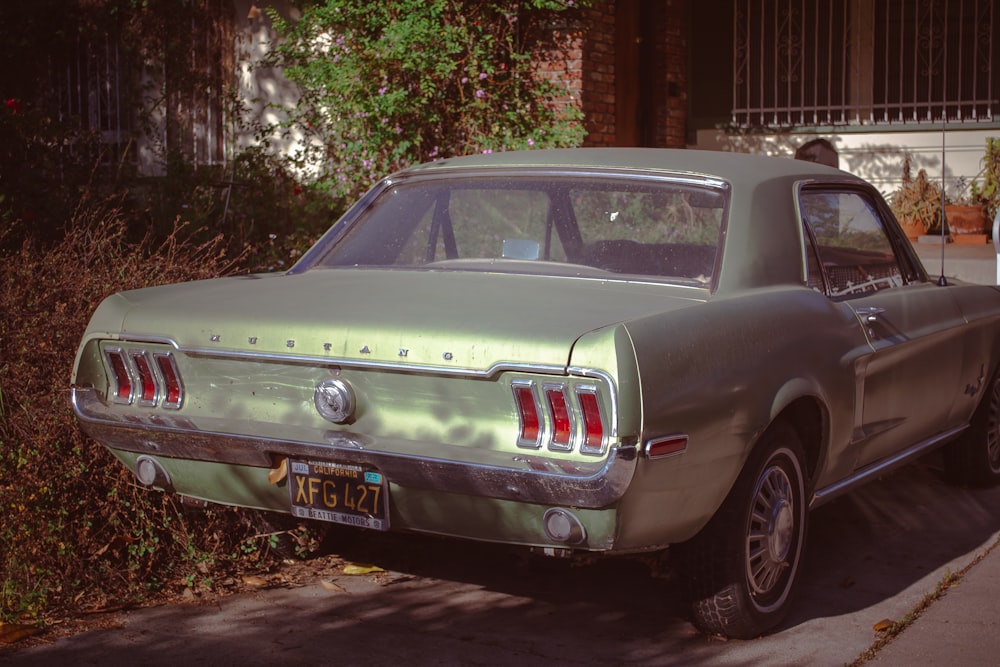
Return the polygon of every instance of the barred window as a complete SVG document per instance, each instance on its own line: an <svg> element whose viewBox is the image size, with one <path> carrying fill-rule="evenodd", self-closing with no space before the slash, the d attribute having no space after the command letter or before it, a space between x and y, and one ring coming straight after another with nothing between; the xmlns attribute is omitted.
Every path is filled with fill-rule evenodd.
<svg viewBox="0 0 1000 667"><path fill-rule="evenodd" d="M734 14L733 121L741 127L835 126L849 124L896 124L929 121L994 121L1000 114L1000 69L990 66L1000 55L997 8L994 0L737 0Z"/></svg>

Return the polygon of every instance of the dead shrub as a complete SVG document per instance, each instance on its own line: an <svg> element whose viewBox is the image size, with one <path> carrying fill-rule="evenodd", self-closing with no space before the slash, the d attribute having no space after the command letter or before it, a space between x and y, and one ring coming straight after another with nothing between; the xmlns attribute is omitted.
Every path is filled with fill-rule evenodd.
<svg viewBox="0 0 1000 667"><path fill-rule="evenodd" d="M210 587L227 568L261 559L261 551L247 539L249 530L239 511L221 509L190 514L168 496L138 487L133 478L106 450L78 430L68 402L69 379L76 349L91 313L105 296L121 290L236 273L245 257L228 257L222 236L197 243L188 228L179 222L164 241L127 242L125 219L117 202L84 202L78 208L61 241L46 246L28 237L18 249L0 254L0 522L0 569L4 574L0 600L0 619L42 619L50 615L132 601L175 584L196 588Z"/></svg>

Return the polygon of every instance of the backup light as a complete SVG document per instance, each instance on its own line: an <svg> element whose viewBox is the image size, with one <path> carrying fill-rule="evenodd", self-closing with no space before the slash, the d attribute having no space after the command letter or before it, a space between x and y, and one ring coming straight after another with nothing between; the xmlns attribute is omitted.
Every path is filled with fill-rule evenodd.
<svg viewBox="0 0 1000 667"><path fill-rule="evenodd" d="M546 534L551 540L571 545L578 545L586 541L586 531L581 521L571 512L562 508L549 508L543 516L543 527Z"/></svg>

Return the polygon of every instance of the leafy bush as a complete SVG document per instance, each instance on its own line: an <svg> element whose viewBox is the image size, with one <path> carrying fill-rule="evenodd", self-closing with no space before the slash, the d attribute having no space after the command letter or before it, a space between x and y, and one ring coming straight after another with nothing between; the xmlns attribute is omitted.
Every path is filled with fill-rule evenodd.
<svg viewBox="0 0 1000 667"><path fill-rule="evenodd" d="M180 223L162 243L147 239L129 244L120 202L81 203L62 240L49 246L28 237L17 250L0 252L0 549L0 569L4 574L0 600L0 619L35 618L68 609L99 607L114 601L131 601L179 580L187 586L206 586L239 560L260 558L261 552L240 512L221 509L190 515L169 496L138 487L131 474L102 447L79 432L69 405L67 390L76 348L91 314L103 296L124 289L232 273L243 259L227 257L221 236L195 244L190 228Z"/></svg>
<svg viewBox="0 0 1000 667"><path fill-rule="evenodd" d="M279 66L303 91L296 107L282 109L288 118L285 129L293 128L305 137L303 151L294 159L301 172L316 174L313 187L328 194L331 201L356 198L378 177L415 163L452 155L519 148L572 146L580 144L584 135L578 110L555 103L565 92L535 74L531 54L539 43L540 25L576 3L551 0L527 0L516 5L494 0L398 0L364 4L353 0L326 0L306 9L298 22L284 20L273 10L270 15L282 38L269 65Z"/></svg>

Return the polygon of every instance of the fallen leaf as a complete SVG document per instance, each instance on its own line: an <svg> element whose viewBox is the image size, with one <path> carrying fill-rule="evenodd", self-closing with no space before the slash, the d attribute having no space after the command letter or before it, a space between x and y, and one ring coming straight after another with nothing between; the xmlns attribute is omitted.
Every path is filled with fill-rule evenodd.
<svg viewBox="0 0 1000 667"><path fill-rule="evenodd" d="M283 458L278 466L269 470L268 475L269 484L277 485L287 477L287 458Z"/></svg>
<svg viewBox="0 0 1000 667"><path fill-rule="evenodd" d="M259 576L253 575L247 575L242 578L244 584L249 586L260 587L268 586L269 582L265 579Z"/></svg>
<svg viewBox="0 0 1000 667"><path fill-rule="evenodd" d="M37 626L24 624L10 624L0 623L0 642L10 644L39 633L43 630Z"/></svg>
<svg viewBox="0 0 1000 667"><path fill-rule="evenodd" d="M872 628L877 632L883 632L888 630L894 626L895 622L889 619L883 619L876 623Z"/></svg>
<svg viewBox="0 0 1000 667"><path fill-rule="evenodd" d="M346 590L342 587L334 582L320 579L320 582L324 589L332 593L346 593Z"/></svg>
<svg viewBox="0 0 1000 667"><path fill-rule="evenodd" d="M343 573L347 575L361 575L386 571L382 568L374 565L349 563L344 565Z"/></svg>

